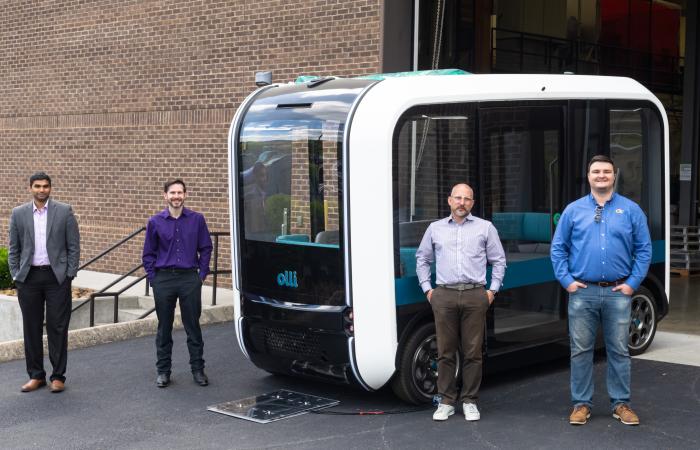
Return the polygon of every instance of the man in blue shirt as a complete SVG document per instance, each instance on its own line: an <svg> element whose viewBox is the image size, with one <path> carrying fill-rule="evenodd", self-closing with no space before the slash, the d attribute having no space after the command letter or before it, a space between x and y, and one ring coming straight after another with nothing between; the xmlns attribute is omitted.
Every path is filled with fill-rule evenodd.
<svg viewBox="0 0 700 450"><path fill-rule="evenodd" d="M199 321L201 313L201 287L209 271L209 265L212 248L212 241L203 215L183 207L187 196L185 184L181 179L165 182L164 189L164 198L168 207L150 218L147 227L142 258L147 277L153 288L157 316L159 321L156 339L158 375L156 381L158 387L166 387L170 382L172 346L172 330L176 303L179 297L182 322L186 331L191 370L195 382L201 386L208 386L208 379L204 372L203 343Z"/></svg>
<svg viewBox="0 0 700 450"><path fill-rule="evenodd" d="M607 386L614 417L626 425L639 425L639 418L630 407L630 370L631 364L628 348L631 296L644 280L651 260L651 242L646 217L640 207L634 202L614 192L615 169L613 161L608 156L598 155L592 158L588 166L588 180L591 187L591 193L567 206L558 222L551 248L551 258L556 277L569 294L568 312L571 353L571 396L574 407L569 419L572 425L584 425L590 416L593 392L593 357L597 330L601 323L608 362Z"/></svg>

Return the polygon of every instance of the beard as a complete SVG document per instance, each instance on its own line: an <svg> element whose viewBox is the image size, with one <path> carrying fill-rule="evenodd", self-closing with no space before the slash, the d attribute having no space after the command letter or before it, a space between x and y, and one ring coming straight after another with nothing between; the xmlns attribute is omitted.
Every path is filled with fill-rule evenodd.
<svg viewBox="0 0 700 450"><path fill-rule="evenodd" d="M184 199L179 199L177 200L168 200L165 202L169 205L168 206L175 209L180 208L184 206Z"/></svg>
<svg viewBox="0 0 700 450"><path fill-rule="evenodd" d="M456 208L453 210L453 214L458 217L463 217L467 215L468 215L469 211L466 210L466 208L463 208L459 207L461 208Z"/></svg>

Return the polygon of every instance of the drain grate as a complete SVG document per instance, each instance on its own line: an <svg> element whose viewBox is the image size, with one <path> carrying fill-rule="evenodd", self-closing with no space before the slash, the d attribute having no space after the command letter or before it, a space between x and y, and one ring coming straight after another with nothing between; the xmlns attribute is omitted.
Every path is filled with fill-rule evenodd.
<svg viewBox="0 0 700 450"><path fill-rule="evenodd" d="M338 405L340 401L282 389L277 391L209 406L206 410L260 423L267 423L308 413L309 411L322 409Z"/></svg>

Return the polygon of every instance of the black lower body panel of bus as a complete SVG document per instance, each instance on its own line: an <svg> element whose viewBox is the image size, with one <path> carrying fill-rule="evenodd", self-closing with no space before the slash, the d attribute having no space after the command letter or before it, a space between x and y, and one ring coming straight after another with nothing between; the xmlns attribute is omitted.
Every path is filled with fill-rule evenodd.
<svg viewBox="0 0 700 450"><path fill-rule="evenodd" d="M271 373L285 374L340 384L357 385L351 367L348 342L349 338L342 328L342 312L320 312L296 311L254 302L246 302L244 316L242 322L242 334L247 353L255 365Z"/></svg>

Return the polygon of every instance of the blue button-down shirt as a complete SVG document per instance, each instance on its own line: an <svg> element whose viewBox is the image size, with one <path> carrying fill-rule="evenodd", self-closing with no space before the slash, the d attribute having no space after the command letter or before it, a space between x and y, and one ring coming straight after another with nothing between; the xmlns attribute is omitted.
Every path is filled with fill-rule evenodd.
<svg viewBox="0 0 700 450"><path fill-rule="evenodd" d="M496 229L490 222L470 215L460 224L454 221L451 216L431 223L426 232L416 253L416 272L422 289L425 293L431 289L431 262L436 261L436 281L438 285L463 283L486 284L486 276L487 262L492 265L490 289L497 292L500 288L505 274L506 264L505 254Z"/></svg>
<svg viewBox="0 0 700 450"><path fill-rule="evenodd" d="M181 214L177 219L171 216L167 208L161 212L151 217L148 222L142 258L145 270L149 281L153 279L157 270L166 268L179 269L199 269L200 278L204 280L209 272L209 264L213 246L208 228L203 215L184 207Z"/></svg>
<svg viewBox="0 0 700 450"><path fill-rule="evenodd" d="M551 256L554 272L561 285L566 288L575 280L596 282L626 279L626 284L636 290L646 276L651 260L651 240L645 214L636 203L619 194L615 193L604 205L599 223L595 221L597 203L591 194L569 204L560 217L551 246Z"/></svg>

